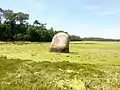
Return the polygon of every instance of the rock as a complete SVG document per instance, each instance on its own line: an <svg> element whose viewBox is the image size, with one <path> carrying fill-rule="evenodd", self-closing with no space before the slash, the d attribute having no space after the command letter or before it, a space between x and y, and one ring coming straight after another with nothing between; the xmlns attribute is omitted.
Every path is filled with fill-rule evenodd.
<svg viewBox="0 0 120 90"><path fill-rule="evenodd" d="M65 53L69 53L69 35L63 32L60 32L55 35L54 36L51 43L50 48L50 50L48 51L52 52L56 52Z"/></svg>

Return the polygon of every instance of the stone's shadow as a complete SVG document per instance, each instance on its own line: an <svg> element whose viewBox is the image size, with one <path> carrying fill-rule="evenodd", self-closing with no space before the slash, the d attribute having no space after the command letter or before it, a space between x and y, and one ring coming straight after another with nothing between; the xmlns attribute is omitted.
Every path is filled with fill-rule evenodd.
<svg viewBox="0 0 120 90"><path fill-rule="evenodd" d="M78 55L80 53L76 52L69 52L69 54Z"/></svg>
<svg viewBox="0 0 120 90"><path fill-rule="evenodd" d="M51 53L62 53L69 54L78 55L80 53L76 52L64 52L54 51L50 52L52 51L48 51Z"/></svg>
<svg viewBox="0 0 120 90"><path fill-rule="evenodd" d="M99 44L97 43L88 43L90 42L85 43L81 42L83 43L79 42L81 43L78 42L76 43L71 43L74 44Z"/></svg>

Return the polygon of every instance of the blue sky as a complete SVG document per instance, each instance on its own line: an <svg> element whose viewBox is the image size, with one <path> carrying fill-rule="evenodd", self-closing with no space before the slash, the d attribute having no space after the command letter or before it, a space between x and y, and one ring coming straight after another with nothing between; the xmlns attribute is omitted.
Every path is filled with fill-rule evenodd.
<svg viewBox="0 0 120 90"><path fill-rule="evenodd" d="M29 13L30 15L29 23L30 21L30 23L37 19L38 20L41 22L46 23L48 28L51 27L55 28L57 30L63 30L69 32L67 33L78 35L82 37L94 37L113 38L120 38L120 0L0 0L0 7L4 9L11 9L16 12L20 11L22 12Z"/></svg>

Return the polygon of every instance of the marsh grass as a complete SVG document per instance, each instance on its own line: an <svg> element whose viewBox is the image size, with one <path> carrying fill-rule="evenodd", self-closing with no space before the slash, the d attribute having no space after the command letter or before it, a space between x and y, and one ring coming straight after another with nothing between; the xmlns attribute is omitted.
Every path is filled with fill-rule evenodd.
<svg viewBox="0 0 120 90"><path fill-rule="evenodd" d="M10 42L8 43L4 43L0 44L0 90L120 90L120 43L118 42L106 42L108 43L102 42L79 42L83 44L76 44L76 42L72 42L70 45L70 50L71 52L67 54L61 53L50 53L48 52L49 44L51 43L36 43L30 42L26 44L25 42L16 42L14 43ZM96 44L91 44L91 43L95 43Z"/></svg>
<svg viewBox="0 0 120 90"><path fill-rule="evenodd" d="M40 62L36 62L28 60L27 61L18 59L8 59L1 57L0 60L0 90L105 90L119 90L120 88L120 70L119 72L120 66L118 65L103 65L85 64L71 63L67 61L57 62L44 61Z"/></svg>
<svg viewBox="0 0 120 90"><path fill-rule="evenodd" d="M71 42L70 45L70 53L66 54L62 53L50 53L49 51L49 47L50 43L46 43L30 42L2 42L4 43L0 44L0 56L3 56L8 58L9 59L17 59L28 60L32 60L37 62L42 61L49 61L53 62L62 61L66 61L78 63L82 63L99 64L120 64L120 43L118 42ZM77 43L79 44L76 44ZM92 43L94 44L91 44Z"/></svg>

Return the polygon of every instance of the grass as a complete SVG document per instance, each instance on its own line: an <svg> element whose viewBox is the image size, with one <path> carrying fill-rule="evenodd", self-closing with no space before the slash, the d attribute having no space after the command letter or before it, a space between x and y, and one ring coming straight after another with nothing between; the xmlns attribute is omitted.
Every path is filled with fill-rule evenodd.
<svg viewBox="0 0 120 90"><path fill-rule="evenodd" d="M8 58L9 59L17 59L28 60L32 60L37 62L42 61L49 61L53 62L62 61L67 61L77 63L82 63L99 64L120 64L120 43L118 42L72 42L70 45L70 52L69 54L53 53L49 53L48 51L50 43L27 43L19 42L15 43L9 42L7 43L1 43L0 46L0 56L3 56Z"/></svg>
<svg viewBox="0 0 120 90"><path fill-rule="evenodd" d="M48 52L49 46L50 43L35 43L15 42L17 43L9 42L2 42L4 43L0 43L0 57L1 55L0 62L0 90L120 90L120 43L118 42L71 42L70 45L70 53L50 53Z"/></svg>

